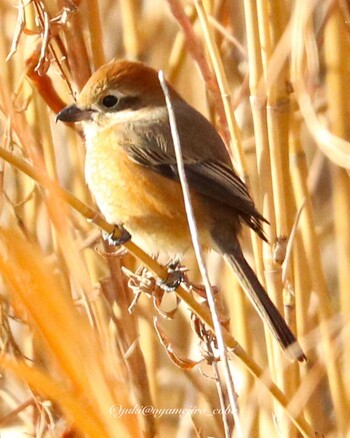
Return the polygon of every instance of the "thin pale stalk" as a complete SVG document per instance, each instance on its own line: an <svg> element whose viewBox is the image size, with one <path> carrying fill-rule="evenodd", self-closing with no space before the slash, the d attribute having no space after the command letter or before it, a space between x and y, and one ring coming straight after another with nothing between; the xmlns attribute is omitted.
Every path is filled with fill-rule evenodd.
<svg viewBox="0 0 350 438"><path fill-rule="evenodd" d="M308 311L310 303L312 286L312 280L310 272L311 266L309 269L305 269L306 254L303 240L300 235L300 223L298 223L296 238L293 244L293 255L295 271L294 273L295 299L298 333L301 337L306 336L310 327L310 320L308 316ZM291 124L290 147L290 172L294 190L295 174L307 170L306 160L306 156L301 144L300 119L296 116L296 112L294 111ZM303 210L300 217L305 214L303 205ZM307 174L302 175L307 178Z"/></svg>
<svg viewBox="0 0 350 438"><path fill-rule="evenodd" d="M217 362L214 360L212 364L212 367L215 381L217 389L220 406L221 409L223 413L222 416L222 420L224 428L225 438L230 438L232 435L232 430L231 430L228 418L227 407L225 403L225 399L224 394L223 387L221 383L221 379L219 371Z"/></svg>
<svg viewBox="0 0 350 438"><path fill-rule="evenodd" d="M231 372L229 366L226 347L218 314L216 307L214 295L205 265L199 240L199 235L194 214L182 155L181 145L177 128L175 116L170 97L169 91L164 78L163 72L159 72L159 79L164 93L168 111L170 124L180 181L182 189L187 218L191 235L192 242L202 279L205 286L206 296L213 322L214 331L217 342L217 346L224 371L226 386L235 424L235 429L238 437L242 437L242 433L239 416L239 409Z"/></svg>

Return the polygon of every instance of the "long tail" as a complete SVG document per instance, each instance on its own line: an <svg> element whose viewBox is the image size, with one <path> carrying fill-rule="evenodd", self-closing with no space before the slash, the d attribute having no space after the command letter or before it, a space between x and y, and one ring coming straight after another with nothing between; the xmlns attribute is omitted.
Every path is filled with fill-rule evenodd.
<svg viewBox="0 0 350 438"><path fill-rule="evenodd" d="M230 243L230 251L227 251L227 243L221 245L216 239L216 242L224 258L234 270L243 289L254 306L261 318L267 325L288 356L294 360L305 361L306 357L298 342L283 318L269 297L257 278L254 272L245 259L239 243L236 238L234 244Z"/></svg>

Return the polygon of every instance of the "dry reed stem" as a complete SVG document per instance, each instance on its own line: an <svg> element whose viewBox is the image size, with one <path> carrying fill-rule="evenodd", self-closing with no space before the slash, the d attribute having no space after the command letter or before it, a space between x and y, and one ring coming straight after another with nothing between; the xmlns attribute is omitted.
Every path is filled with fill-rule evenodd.
<svg viewBox="0 0 350 438"><path fill-rule="evenodd" d="M193 58L197 64L206 83L213 96L214 105L216 109L220 122L221 133L227 144L228 136L226 130L227 124L225 112L223 107L217 82L211 71L205 56L203 48L194 31L192 24L179 0L168 0L172 12L175 18L178 22L184 34L186 40L187 48Z"/></svg>
<svg viewBox="0 0 350 438"><path fill-rule="evenodd" d="M121 14L123 21L123 39L126 57L129 59L138 59L142 53L142 41L140 33L140 28L139 24L141 20L140 5L135 2L131 0L121 0L120 4L121 10Z"/></svg>
<svg viewBox="0 0 350 438"><path fill-rule="evenodd" d="M269 226L264 225L264 230L268 238L269 242L273 243L276 239L275 222L275 214L273 200L271 173L271 167L267 128L266 107L266 96L258 94L258 82L262 75L263 71L261 46L260 44L257 7L255 1L246 0L245 3L245 20L247 31L247 40L249 68L250 101L252 112L255 136L256 150L257 168L260 179L264 182L259 192L260 198L259 206L264 216L269 222ZM264 267L262 261L262 257L255 251L257 263L257 269L261 282L265 284L264 268L268 271L272 269L272 262L270 249L264 244ZM270 335L265 328L265 335L268 341L268 349L270 359L272 354L271 347L272 340Z"/></svg>
<svg viewBox="0 0 350 438"><path fill-rule="evenodd" d="M179 30L174 41L169 57L168 63L167 74L170 83L174 82L182 69L185 61L186 53L186 41L183 32ZM194 24L196 17L196 12L194 7L190 6L185 9L186 14L192 25Z"/></svg>
<svg viewBox="0 0 350 438"><path fill-rule="evenodd" d="M290 219L292 215L291 196L288 192L290 187L288 151L289 131L289 115L290 103L286 85L288 81L288 64L283 64L274 82L266 84L266 123L271 174L272 191L269 189L268 195L272 195L274 201L267 204L274 209L268 213L268 217L275 216L274 223L276 227L275 233L276 239L273 243L274 254L269 252L265 245L264 255L267 266L265 273L267 289L272 297L277 307L282 311L283 305L283 293L284 285L282 281L282 272L281 265L285 257L285 240L291 229ZM258 7L259 34L260 38L261 57L263 64L264 77L267 78L267 69L272 57L273 52L281 38L288 11L282 1L274 3L274 13L271 17L268 1L262 0L257 3ZM274 373L276 380L284 389L290 398L298 384L298 370L296 366L283 370L281 354L274 348L272 357L270 352L270 358L274 363ZM284 415L279 415L278 422L282 434L286 436L295 436L296 430L291 428L289 423ZM295 327L295 323L290 324Z"/></svg>
<svg viewBox="0 0 350 438"><path fill-rule="evenodd" d="M230 139L233 144L233 155L237 161L238 174L243 177L248 187L249 187L249 180L246 169L247 168L240 138L240 134L233 110L227 79L223 67L217 46L215 44L211 29L209 25L208 18L204 7L202 1L198 0L194 1L204 36L205 41L208 48L215 75L216 80L218 84L227 125Z"/></svg>
<svg viewBox="0 0 350 438"><path fill-rule="evenodd" d="M90 42L91 44L92 61L95 68L96 69L106 63L106 61L102 43L103 39L103 33L101 20L99 6L99 2L96 0L87 0L87 18L90 35L94 35Z"/></svg>

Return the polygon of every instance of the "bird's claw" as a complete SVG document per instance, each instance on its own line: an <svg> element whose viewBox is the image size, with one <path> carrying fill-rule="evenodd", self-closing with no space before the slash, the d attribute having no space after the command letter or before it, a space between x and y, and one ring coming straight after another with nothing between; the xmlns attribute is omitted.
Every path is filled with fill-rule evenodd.
<svg viewBox="0 0 350 438"><path fill-rule="evenodd" d="M168 274L166 278L161 280L157 281L157 286L164 290L166 292L172 292L176 290L185 279L185 273L181 268L179 260L175 260L168 264L167 268Z"/></svg>
<svg viewBox="0 0 350 438"><path fill-rule="evenodd" d="M121 225L116 225L111 233L102 232L103 238L103 239L108 241L108 243L115 246L119 246L130 240L131 240L131 234ZM118 231L118 235L116 237L116 231Z"/></svg>

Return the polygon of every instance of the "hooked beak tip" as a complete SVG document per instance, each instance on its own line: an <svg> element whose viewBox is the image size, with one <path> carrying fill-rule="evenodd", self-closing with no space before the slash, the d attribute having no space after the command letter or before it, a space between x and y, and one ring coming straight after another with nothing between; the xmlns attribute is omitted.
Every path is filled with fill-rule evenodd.
<svg viewBox="0 0 350 438"><path fill-rule="evenodd" d="M56 115L56 124L58 122L57 121L68 122L74 123L84 121L91 120L92 112L94 111L87 109L83 109L79 108L76 104L74 104L67 107L66 107L62 110Z"/></svg>

